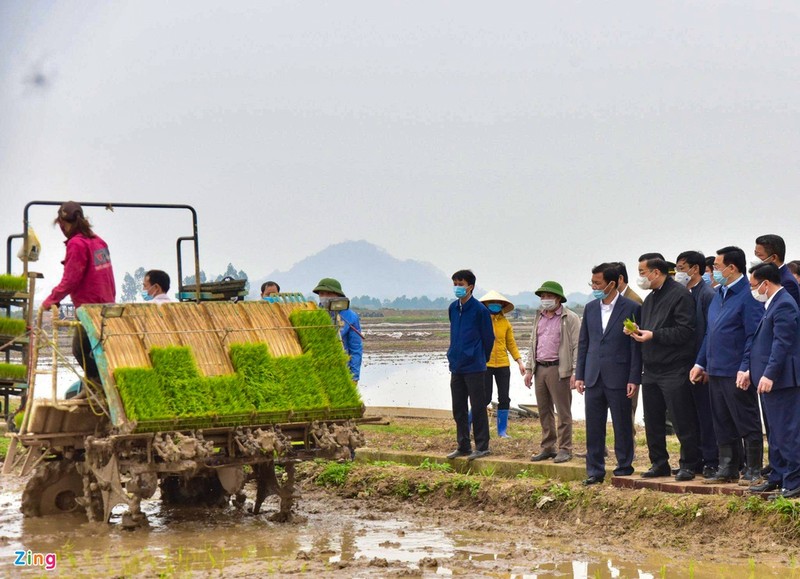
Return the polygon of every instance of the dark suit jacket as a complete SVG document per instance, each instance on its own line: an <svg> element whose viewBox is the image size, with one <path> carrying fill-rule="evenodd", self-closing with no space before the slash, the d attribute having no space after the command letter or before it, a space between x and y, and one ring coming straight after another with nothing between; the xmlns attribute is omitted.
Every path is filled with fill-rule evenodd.
<svg viewBox="0 0 800 579"><path fill-rule="evenodd" d="M764 311L763 306L753 298L747 276L743 276L738 282L729 288L725 296L721 287L717 289L716 295L709 306L707 328L703 344L698 354L696 363L707 371L709 375L720 377L729 377L736 376L737 372L746 369L743 363L744 352L751 346L752 337Z"/></svg>
<svg viewBox="0 0 800 579"><path fill-rule="evenodd" d="M781 284L794 299L796 303L800 306L800 286L794 276L786 265L784 264L779 270L781 277Z"/></svg>
<svg viewBox="0 0 800 579"><path fill-rule="evenodd" d="M783 289L775 294L755 332L750 349L745 354L745 363L749 365L751 381L755 386L764 375L773 381L773 389L795 387L800 385L800 311L791 295Z"/></svg>
<svg viewBox="0 0 800 579"><path fill-rule="evenodd" d="M701 282L689 290L695 300L696 308L695 345L695 357L700 350L705 335L707 322L708 310L711 302L715 296L717 288L713 288L703 280Z"/></svg>
<svg viewBox="0 0 800 579"><path fill-rule="evenodd" d="M584 381L587 388L596 385L600 376L607 387L619 389L626 388L627 383L640 384L642 373L641 350L640 344L623 333L623 322L626 318L641 319L641 306L620 295L613 309L605 331L602 330L600 300L593 300L586 305L580 329L576 373L576 379Z"/></svg>

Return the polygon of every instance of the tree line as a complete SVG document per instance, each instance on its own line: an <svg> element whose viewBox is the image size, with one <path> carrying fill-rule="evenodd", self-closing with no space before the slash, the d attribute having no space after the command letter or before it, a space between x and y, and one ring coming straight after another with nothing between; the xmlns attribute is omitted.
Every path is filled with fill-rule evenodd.
<svg viewBox="0 0 800 579"><path fill-rule="evenodd" d="M123 278L121 289L121 301L127 303L141 301L141 294L145 275L147 271L144 267L140 267L132 273L126 272ZM200 283L214 282L218 282L228 277L234 279L248 279L246 272L238 269L230 262L225 272L221 274L208 276L202 269L200 272ZM195 283L195 274L183 277L182 285L185 287ZM178 286L173 279L169 293L172 298L178 291ZM250 286L249 281L245 284L245 289L249 291Z"/></svg>

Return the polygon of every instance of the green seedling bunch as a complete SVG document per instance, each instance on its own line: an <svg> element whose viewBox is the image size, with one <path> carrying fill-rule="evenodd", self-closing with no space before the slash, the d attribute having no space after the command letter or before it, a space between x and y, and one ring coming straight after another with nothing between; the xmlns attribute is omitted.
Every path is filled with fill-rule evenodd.
<svg viewBox="0 0 800 579"><path fill-rule="evenodd" d="M274 361L276 373L281 383L287 386L291 400L291 408L295 410L307 410L326 407L330 405L320 380L315 370L313 361L308 353L300 356L275 358Z"/></svg>
<svg viewBox="0 0 800 579"><path fill-rule="evenodd" d="M9 292L25 292L27 289L27 281L25 277L6 274L2 274L0 277L0 291Z"/></svg>
<svg viewBox="0 0 800 579"><path fill-rule="evenodd" d="M635 316L632 315L631 318L626 318L623 323L624 328L631 333L637 333L638 329L637 322L636 324Z"/></svg>
<svg viewBox="0 0 800 579"><path fill-rule="evenodd" d="M22 335L26 333L27 329L26 321L21 319L7 318L0 318L0 336L9 336L14 337Z"/></svg>
<svg viewBox="0 0 800 579"><path fill-rule="evenodd" d="M159 375L151 369L141 368L120 368L115 373L116 382L125 408L128 419L134 421L160 419L170 419L176 416L176 412L169 397L165 396L164 386Z"/></svg>
<svg viewBox="0 0 800 579"><path fill-rule="evenodd" d="M233 344L230 349L231 360L236 371L243 381L242 387L243 393L249 404L255 409L263 411L281 410L290 408L290 397L284 384L280 381L275 368L275 360L270 354L266 344L261 343L257 344Z"/></svg>
<svg viewBox="0 0 800 579"><path fill-rule="evenodd" d="M3 378L13 380L20 380L24 381L27 377L27 366L22 364L0 363L0 378Z"/></svg>

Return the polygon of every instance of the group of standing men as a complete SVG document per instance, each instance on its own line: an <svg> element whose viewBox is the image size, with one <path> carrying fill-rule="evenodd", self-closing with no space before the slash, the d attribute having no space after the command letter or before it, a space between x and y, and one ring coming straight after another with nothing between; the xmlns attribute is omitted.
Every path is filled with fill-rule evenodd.
<svg viewBox="0 0 800 579"><path fill-rule="evenodd" d="M587 485L601 483L605 477L605 440L607 416L610 410L614 434L615 476L633 475L635 402L641 385L648 453L651 465L641 476L647 478L674 476L677 481L689 481L700 473L709 483L738 482L757 492L792 498L800 494L800 285L785 263L785 241L778 235L763 235L755 240L756 263L748 270L744 250L733 246L722 247L712 259L697 251L683 251L672 264L659 253L645 253L638 259L638 287L650 291L644 301L627 286L628 274L622 262L602 263L592 269L591 285L595 299L587 304L582 320L568 309L561 285L546 281L537 292L543 303L534 323L525 377L526 386L535 385L543 433L540 452L530 459L562 462L572 457L571 389L586 396ZM457 300L451 304L451 387L459 448L452 456L462 455L469 446L469 425L465 403L474 396L472 419L477 450L467 457L473 459L488 453L488 419L477 388L494 340L487 311L470 296L476 279L467 269L453 275ZM671 468L666 441L668 419L681 445L677 470ZM769 466L763 470L762 416L769 447ZM554 409L560 422L556 431Z"/></svg>

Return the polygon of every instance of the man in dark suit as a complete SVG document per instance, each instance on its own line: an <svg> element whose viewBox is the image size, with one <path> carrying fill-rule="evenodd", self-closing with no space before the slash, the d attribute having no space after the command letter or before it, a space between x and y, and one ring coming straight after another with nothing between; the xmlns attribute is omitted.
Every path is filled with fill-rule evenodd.
<svg viewBox="0 0 800 579"><path fill-rule="evenodd" d="M763 314L763 307L753 298L745 274L745 254L739 247L728 246L716 251L714 277L721 285L709 307L706 335L689 378L695 385L708 376L712 407L713 422L719 450L719 468L715 476L705 482L734 482L739 480L739 439L745 440L745 471L742 482L748 485L759 480L763 457L763 441L756 389L745 390L737 387L737 380L746 368L743 363L744 353L750 346L756 328Z"/></svg>
<svg viewBox="0 0 800 579"><path fill-rule="evenodd" d="M708 308L715 295L715 290L703 280L706 261L705 257L700 251L684 251L676 258L676 281L687 287L695 301L696 324L694 344L695 348L694 353L695 359L701 347L705 334ZM714 432L711 405L711 401L707 377L691 388L696 410L696 423L701 460L694 471L702 474L705 479L713 477L718 466L718 452L716 436Z"/></svg>
<svg viewBox="0 0 800 579"><path fill-rule="evenodd" d="M750 487L750 492L766 492L781 489L779 494L786 498L800 497L800 310L784 286L777 266L773 264L760 264L751 269L750 286L754 299L766 303L766 311L755 332L751 346L745 353L744 363L748 369L741 381L741 387L748 387L752 382L760 396L763 410L772 425L768 435L769 449L769 459L772 469L765 482Z"/></svg>
<svg viewBox="0 0 800 579"><path fill-rule="evenodd" d="M782 237L774 234L768 234L757 237L756 242L754 253L757 258L763 263L773 263L779 270L782 287L794 298L796 303L800 306L800 286L791 271L785 264L786 245Z"/></svg>
<svg viewBox="0 0 800 579"><path fill-rule="evenodd" d="M583 483L587 485L602 483L605 477L605 444L607 416L610 409L614 433L617 468L612 472L619 477L633 474L634 439L630 417L632 400L641 381L641 346L623 333L623 323L625 319L640 320L642 307L619 294L617 289L618 269L609 264L601 264L592 269L592 286L595 299L586 305L580 331L575 386L580 394L585 394L586 433L587 439L587 478Z"/></svg>

